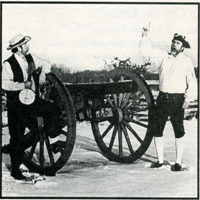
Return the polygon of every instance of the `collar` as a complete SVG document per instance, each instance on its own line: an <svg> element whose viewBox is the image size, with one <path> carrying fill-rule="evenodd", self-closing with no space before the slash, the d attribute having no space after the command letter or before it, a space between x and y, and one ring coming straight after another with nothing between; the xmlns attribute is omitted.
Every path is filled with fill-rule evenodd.
<svg viewBox="0 0 200 200"><path fill-rule="evenodd" d="M21 54L22 55L20 55L16 53L14 53L15 58L18 59L22 59L26 61L26 60L25 56Z"/></svg>
<svg viewBox="0 0 200 200"><path fill-rule="evenodd" d="M182 52L180 53L175 57L169 52L168 53L168 58L170 59L174 59L178 60L183 58L184 56Z"/></svg>

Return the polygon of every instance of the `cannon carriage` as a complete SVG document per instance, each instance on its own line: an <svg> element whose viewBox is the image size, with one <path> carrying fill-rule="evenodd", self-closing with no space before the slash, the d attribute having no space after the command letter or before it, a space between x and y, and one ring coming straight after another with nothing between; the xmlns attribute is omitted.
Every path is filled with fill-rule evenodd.
<svg viewBox="0 0 200 200"><path fill-rule="evenodd" d="M140 76L126 69L116 69L109 72L107 82L99 83L82 83L78 84L62 83L58 77L52 73L47 74L47 84L40 89L39 93L41 98L45 100L56 104L60 108L59 125L60 128L54 129L54 137L45 131L42 117L38 117L38 137L33 141L32 146L26 149L24 157L24 164L32 171L42 174L54 174L66 164L74 148L76 136L76 121L90 121L92 130L96 142L101 152L108 160L123 163L132 163L143 155L148 148L152 140L152 136L151 132L154 120L154 100L151 92L145 80ZM56 138L57 142L51 142Z"/></svg>

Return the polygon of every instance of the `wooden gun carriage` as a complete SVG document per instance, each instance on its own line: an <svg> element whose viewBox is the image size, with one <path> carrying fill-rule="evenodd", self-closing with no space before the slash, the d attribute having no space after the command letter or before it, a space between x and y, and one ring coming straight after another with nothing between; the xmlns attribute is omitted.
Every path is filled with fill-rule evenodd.
<svg viewBox="0 0 200 200"><path fill-rule="evenodd" d="M43 119L38 120L38 134L40 137L34 141L32 146L25 151L24 159L24 163L30 170L41 174L48 171L55 173L64 166L69 159L75 145L76 131L76 121L90 121L93 134L96 142L102 154L109 160L124 163L131 163L141 157L147 150L152 140L151 128L154 120L153 116L154 100L151 92L145 80L140 76L126 69L116 69L108 72L108 81L104 83L82 83L78 84L62 83L58 77L52 73L47 74L47 84L39 91L40 97L47 101L57 104L61 112L60 121L61 127L56 134L58 141L56 142L57 150L53 149L54 144L51 144L51 139L48 134L43 130ZM35 159L36 152L39 158Z"/></svg>

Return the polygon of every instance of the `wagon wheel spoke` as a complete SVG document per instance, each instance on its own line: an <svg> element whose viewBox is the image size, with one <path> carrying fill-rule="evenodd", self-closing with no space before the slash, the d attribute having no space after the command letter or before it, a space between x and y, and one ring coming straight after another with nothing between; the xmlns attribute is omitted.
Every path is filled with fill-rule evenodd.
<svg viewBox="0 0 200 200"><path fill-rule="evenodd" d="M117 106L117 95L116 94L112 94L114 101L114 105Z"/></svg>
<svg viewBox="0 0 200 200"><path fill-rule="evenodd" d="M118 107L121 107L122 102L124 95L125 94L121 93L119 95L118 103Z"/></svg>
<svg viewBox="0 0 200 200"><path fill-rule="evenodd" d="M113 102L112 101L108 95L106 95L106 97L107 101L112 108L114 108Z"/></svg>
<svg viewBox="0 0 200 200"><path fill-rule="evenodd" d="M133 104L133 100L130 100L128 104L129 105L124 106L126 107L122 109L125 111L128 109L129 109L129 106L130 108Z"/></svg>
<svg viewBox="0 0 200 200"><path fill-rule="evenodd" d="M113 146L116 135L117 131L117 126L115 126L113 132L109 146L108 151L111 151Z"/></svg>
<svg viewBox="0 0 200 200"><path fill-rule="evenodd" d="M121 125L126 141L128 146L131 154L133 155L134 153L134 151L132 147L130 139L128 135L128 133L125 126L122 124Z"/></svg>
<svg viewBox="0 0 200 200"><path fill-rule="evenodd" d="M122 103L121 108L124 108L127 104L129 100L129 98L131 94L132 93L125 93L124 96Z"/></svg>
<svg viewBox="0 0 200 200"><path fill-rule="evenodd" d="M112 96L114 100L115 106L117 106L117 95L116 94L112 94ZM110 78L110 82L114 82L112 78Z"/></svg>
<svg viewBox="0 0 200 200"><path fill-rule="evenodd" d="M62 134L66 136L67 137L68 136L68 132L64 130L62 130L61 133Z"/></svg>
<svg viewBox="0 0 200 200"><path fill-rule="evenodd" d="M148 109L148 107L144 107L146 108L137 108L133 111L138 112L147 111Z"/></svg>
<svg viewBox="0 0 200 200"><path fill-rule="evenodd" d="M42 166L43 168L44 164L44 138L42 133L40 133L40 166Z"/></svg>
<svg viewBox="0 0 200 200"><path fill-rule="evenodd" d="M103 133L101 136L102 140L112 128L114 125L112 124L111 123Z"/></svg>
<svg viewBox="0 0 200 200"><path fill-rule="evenodd" d="M125 115L124 120L128 122L132 122L141 126L145 128L148 128L148 125L145 124L133 119L126 116Z"/></svg>
<svg viewBox="0 0 200 200"><path fill-rule="evenodd" d="M46 100L50 100L50 94L52 89L52 85L49 83L47 86L47 91L45 97Z"/></svg>
<svg viewBox="0 0 200 200"><path fill-rule="evenodd" d="M35 142L32 147L28 157L28 160L31 161L33 157L33 155L35 151L37 144L37 142Z"/></svg>
<svg viewBox="0 0 200 200"><path fill-rule="evenodd" d="M120 92L118 100L118 104L116 104L120 107L123 99L124 95L125 94L121 93ZM122 74L120 77L120 82L123 82L124 80L124 76Z"/></svg>
<svg viewBox="0 0 200 200"><path fill-rule="evenodd" d="M48 136L45 135L45 141L47 149L51 164L54 164L55 163L51 148L50 143Z"/></svg>
<svg viewBox="0 0 200 200"><path fill-rule="evenodd" d="M128 123L124 121L124 124L130 131L141 144L142 144L143 141L133 129Z"/></svg>
<svg viewBox="0 0 200 200"><path fill-rule="evenodd" d="M137 95L132 99L131 99L129 104L123 108L125 109L123 110L126 110L138 100L140 99L143 94L143 92L139 92L139 94L135 94Z"/></svg>
<svg viewBox="0 0 200 200"><path fill-rule="evenodd" d="M122 149L122 131L120 125L118 125L118 135L119 149L119 156L121 159L122 156L122 152L123 154Z"/></svg>

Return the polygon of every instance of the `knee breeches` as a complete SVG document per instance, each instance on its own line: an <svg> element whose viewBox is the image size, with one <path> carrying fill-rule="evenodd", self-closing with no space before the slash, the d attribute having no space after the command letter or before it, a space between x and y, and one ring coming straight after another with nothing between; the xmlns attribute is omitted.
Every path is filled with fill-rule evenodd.
<svg viewBox="0 0 200 200"><path fill-rule="evenodd" d="M164 93L160 92L158 98L157 97L155 120L155 126L154 133L153 133L155 137L159 137L163 136L163 133L165 126L169 116L173 127L174 133L176 138L180 138L184 136L185 133L184 128L183 122L184 118L184 111L183 107L184 99L184 94L172 94Z"/></svg>

